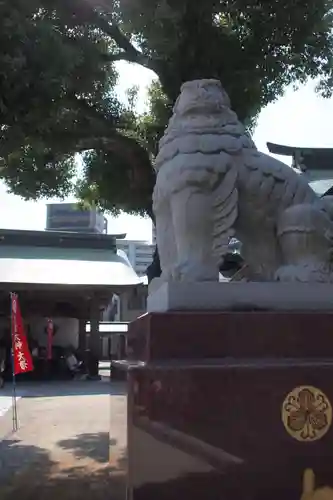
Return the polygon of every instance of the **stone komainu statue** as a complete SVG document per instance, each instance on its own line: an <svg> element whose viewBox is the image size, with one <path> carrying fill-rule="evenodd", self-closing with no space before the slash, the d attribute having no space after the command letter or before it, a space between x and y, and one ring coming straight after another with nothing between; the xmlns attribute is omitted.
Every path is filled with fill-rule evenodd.
<svg viewBox="0 0 333 500"><path fill-rule="evenodd" d="M242 252L252 280L267 280L332 281L331 259L333 228L331 217L333 205L330 198L326 199L319 198L303 177L283 163L258 151L230 106L229 98L218 80L198 80L185 83L175 104L173 114L160 144L156 162L157 179L153 195L153 207L156 219L157 240L162 270L161 280L207 281L218 280L218 269L227 251L230 238L236 236L242 243Z"/></svg>

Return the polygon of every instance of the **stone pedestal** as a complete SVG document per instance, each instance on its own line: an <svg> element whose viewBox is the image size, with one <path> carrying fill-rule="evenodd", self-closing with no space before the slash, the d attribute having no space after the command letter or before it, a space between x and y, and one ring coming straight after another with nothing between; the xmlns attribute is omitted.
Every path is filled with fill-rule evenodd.
<svg viewBox="0 0 333 500"><path fill-rule="evenodd" d="M119 363L128 373L128 455L127 500L181 500L193 498L200 500L296 500L302 498L304 474L309 484L314 474L316 487L326 486L333 487L333 432L332 427L333 381L333 314L328 312L176 312L147 314L133 322L129 327L128 348L129 360Z"/></svg>
<svg viewBox="0 0 333 500"><path fill-rule="evenodd" d="M227 283L211 282L164 282L149 294L147 304L148 312L186 311L239 310L252 310L256 308L261 310L300 311L333 311L333 286L329 283L304 283L295 281L290 283L272 282L231 282Z"/></svg>

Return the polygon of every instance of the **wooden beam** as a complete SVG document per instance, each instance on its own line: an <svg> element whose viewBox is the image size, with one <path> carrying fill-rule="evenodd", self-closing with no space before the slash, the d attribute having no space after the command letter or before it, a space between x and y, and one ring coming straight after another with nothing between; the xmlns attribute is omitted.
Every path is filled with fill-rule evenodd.
<svg viewBox="0 0 333 500"><path fill-rule="evenodd" d="M87 348L87 337L86 326L87 322L86 319L80 318L79 321L78 347L80 352L85 353L85 352Z"/></svg>
<svg viewBox="0 0 333 500"><path fill-rule="evenodd" d="M100 314L100 297L96 295L92 297L90 304L90 323L89 346L89 354L87 362L89 374L90 377L98 377L98 368L101 351L101 343L99 330Z"/></svg>

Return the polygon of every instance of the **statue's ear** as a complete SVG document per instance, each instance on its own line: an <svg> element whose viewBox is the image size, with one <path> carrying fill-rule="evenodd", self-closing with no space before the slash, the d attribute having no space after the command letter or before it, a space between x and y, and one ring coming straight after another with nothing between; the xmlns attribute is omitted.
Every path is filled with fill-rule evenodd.
<svg viewBox="0 0 333 500"><path fill-rule="evenodd" d="M303 489L302 493L301 500L307 500L311 498L313 493L315 489L315 477L314 473L312 469L307 469L304 471L303 478Z"/></svg>

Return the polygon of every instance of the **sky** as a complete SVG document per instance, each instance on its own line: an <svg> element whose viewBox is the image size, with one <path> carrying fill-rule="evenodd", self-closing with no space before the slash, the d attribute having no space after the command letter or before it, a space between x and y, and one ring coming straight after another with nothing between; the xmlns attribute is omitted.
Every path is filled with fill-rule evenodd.
<svg viewBox="0 0 333 500"><path fill-rule="evenodd" d="M259 117L253 138L259 151L267 152L266 142L305 147L333 147L333 136L331 130L331 126L333 114L333 99L323 99L315 93L315 82L312 81L295 91L291 88L287 88L283 97L263 109ZM46 220L46 212L45 203L58 200L46 200L35 202L23 200L17 196L8 193L4 184L0 182L0 228L7 228L33 230L44 230ZM140 87L138 106L138 111L142 112L146 107L147 89L154 77L153 73L135 64L120 62L118 68L120 75L117 91L121 97L125 98L126 89L135 84ZM125 214L121 214L118 218L109 218L108 233L126 233L128 239L146 240L151 241L151 220ZM278 159L290 164L290 160L284 156ZM70 199L64 201L76 201Z"/></svg>

